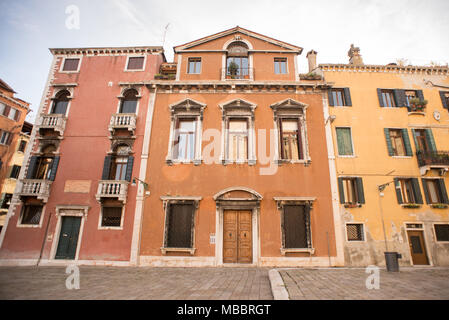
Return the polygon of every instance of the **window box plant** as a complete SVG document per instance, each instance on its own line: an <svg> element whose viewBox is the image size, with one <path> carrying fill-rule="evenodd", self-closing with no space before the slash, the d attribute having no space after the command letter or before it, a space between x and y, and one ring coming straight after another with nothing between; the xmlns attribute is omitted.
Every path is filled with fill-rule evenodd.
<svg viewBox="0 0 449 320"><path fill-rule="evenodd" d="M441 209L445 209L449 207L448 204L440 203L436 203L438 204L431 204L431 207L434 208Z"/></svg>
<svg viewBox="0 0 449 320"><path fill-rule="evenodd" d="M230 75L233 80L237 75L237 71L238 73L239 68L238 64L233 61L231 61L228 66L228 75Z"/></svg>
<svg viewBox="0 0 449 320"><path fill-rule="evenodd" d="M405 203L407 204L403 204L402 207L405 208L420 208L421 206L420 204L412 203Z"/></svg>
<svg viewBox="0 0 449 320"><path fill-rule="evenodd" d="M421 100L418 98L413 98L409 100L410 106L410 110L413 112L424 112L426 106L428 102L427 100Z"/></svg>
<svg viewBox="0 0 449 320"><path fill-rule="evenodd" d="M356 208L361 207L361 204L357 203L345 203L344 206L346 208Z"/></svg>

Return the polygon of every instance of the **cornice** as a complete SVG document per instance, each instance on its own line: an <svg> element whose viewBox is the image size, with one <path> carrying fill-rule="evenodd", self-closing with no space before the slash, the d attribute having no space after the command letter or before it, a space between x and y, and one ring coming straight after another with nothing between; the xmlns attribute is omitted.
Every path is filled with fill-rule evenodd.
<svg viewBox="0 0 449 320"><path fill-rule="evenodd" d="M0 92L0 97L1 97L20 106L24 108L28 111L29 110L29 106L28 105L21 102L14 98L9 97Z"/></svg>
<svg viewBox="0 0 449 320"><path fill-rule="evenodd" d="M54 55L108 55L140 53L163 53L164 51L163 46L139 46L137 47L111 47L89 48L49 48L50 52Z"/></svg>
<svg viewBox="0 0 449 320"><path fill-rule="evenodd" d="M318 66L322 71L333 72L369 72L390 73L413 74L438 75L449 75L449 67L440 67L418 66L409 66L387 65L361 65L339 64L321 64Z"/></svg>

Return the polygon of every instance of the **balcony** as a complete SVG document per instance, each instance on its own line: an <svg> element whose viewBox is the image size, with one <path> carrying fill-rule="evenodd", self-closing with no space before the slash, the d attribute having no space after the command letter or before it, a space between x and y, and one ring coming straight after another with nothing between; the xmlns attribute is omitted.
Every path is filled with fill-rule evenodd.
<svg viewBox="0 0 449 320"><path fill-rule="evenodd" d="M38 121L37 127L39 131L40 134L42 135L44 131L52 131L56 132L60 135L62 136L64 132L66 124L67 118L62 114L41 114Z"/></svg>
<svg viewBox="0 0 449 320"><path fill-rule="evenodd" d="M116 180L101 180L99 182L98 189L96 195L96 200L100 201L105 198L116 198L126 204L127 191L128 187L128 181Z"/></svg>
<svg viewBox="0 0 449 320"><path fill-rule="evenodd" d="M20 196L34 196L46 203L48 200L50 193L50 186L51 188L52 181L48 180L28 179L23 179L25 180L21 180L22 184L21 189L19 193Z"/></svg>
<svg viewBox="0 0 449 320"><path fill-rule="evenodd" d="M108 127L109 131L112 133L116 130L120 129L124 129L132 132L133 134L136 127L136 123L137 115L133 113L116 113L118 114L113 114L111 117L110 123Z"/></svg>
<svg viewBox="0 0 449 320"><path fill-rule="evenodd" d="M433 169L440 169L445 172L449 170L449 151L436 151L428 152L418 151L417 154L418 164L420 168L421 175L424 175L428 170Z"/></svg>
<svg viewBox="0 0 449 320"><path fill-rule="evenodd" d="M226 68L222 68L221 71L221 79L224 80L254 80L254 69L252 68L240 68L236 70L230 70Z"/></svg>

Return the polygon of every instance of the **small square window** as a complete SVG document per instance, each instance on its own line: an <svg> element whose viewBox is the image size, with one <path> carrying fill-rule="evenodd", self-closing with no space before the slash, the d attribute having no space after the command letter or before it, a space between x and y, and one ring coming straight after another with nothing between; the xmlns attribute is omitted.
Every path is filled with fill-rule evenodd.
<svg viewBox="0 0 449 320"><path fill-rule="evenodd" d="M144 61L145 57L141 56L143 57L129 57L128 61L127 70L143 70L144 66Z"/></svg>
<svg viewBox="0 0 449 320"><path fill-rule="evenodd" d="M287 58L274 58L274 68L275 74L287 74Z"/></svg>
<svg viewBox="0 0 449 320"><path fill-rule="evenodd" d="M436 238L437 241L449 241L449 224L435 224L434 226Z"/></svg>
<svg viewBox="0 0 449 320"><path fill-rule="evenodd" d="M104 227L120 227L121 225L122 211L122 207L103 207L102 210L102 221L101 226Z"/></svg>
<svg viewBox="0 0 449 320"><path fill-rule="evenodd" d="M78 71L78 68L80 59L78 58L66 58L64 61L64 63L62 71Z"/></svg>
<svg viewBox="0 0 449 320"><path fill-rule="evenodd" d="M25 205L22 212L21 224L24 225L39 225L41 217L43 207L38 205Z"/></svg>
<svg viewBox="0 0 449 320"><path fill-rule="evenodd" d="M364 235L363 224L348 224L346 225L347 233L347 237L348 241L364 241Z"/></svg>
<svg viewBox="0 0 449 320"><path fill-rule="evenodd" d="M201 58L189 58L188 61L188 73L191 74L200 74L201 72Z"/></svg>

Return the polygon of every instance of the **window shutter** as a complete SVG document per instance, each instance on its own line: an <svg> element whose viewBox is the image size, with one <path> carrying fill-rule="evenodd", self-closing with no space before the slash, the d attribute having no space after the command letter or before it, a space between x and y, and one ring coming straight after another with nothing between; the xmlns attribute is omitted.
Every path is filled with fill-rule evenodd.
<svg viewBox="0 0 449 320"><path fill-rule="evenodd" d="M425 100L424 99L423 91L422 90L418 90L416 91L417 93L417 98L421 101Z"/></svg>
<svg viewBox="0 0 449 320"><path fill-rule="evenodd" d="M56 174L58 167L60 159L60 156L55 156L52 163L50 175L49 180L54 181L56 176Z"/></svg>
<svg viewBox="0 0 449 320"><path fill-rule="evenodd" d="M283 210L284 228L284 235L285 239L284 246L286 248L308 248L308 240L307 223L308 223L306 210L305 206L301 205L285 205Z"/></svg>
<svg viewBox="0 0 449 320"><path fill-rule="evenodd" d="M1 194L0 203L0 207L3 208L5 200L6 194L7 193L3 193Z"/></svg>
<svg viewBox="0 0 449 320"><path fill-rule="evenodd" d="M437 151L436 145L434 139L432 131L429 127L428 129L424 129L426 130L426 137L428 144L429 148L430 146L431 151Z"/></svg>
<svg viewBox="0 0 449 320"><path fill-rule="evenodd" d="M170 205L168 214L169 216L168 222L167 239L166 245L169 247L182 248L193 248L193 238L192 231L193 227L194 209L194 204L173 204Z"/></svg>
<svg viewBox="0 0 449 320"><path fill-rule="evenodd" d="M416 136L416 134L415 129L412 128L411 130L415 145L416 150L417 152L419 148L418 143Z"/></svg>
<svg viewBox="0 0 449 320"><path fill-rule="evenodd" d="M7 146L11 145L14 135L12 132L9 132L8 139L7 137L6 145L9 145Z"/></svg>
<svg viewBox="0 0 449 320"><path fill-rule="evenodd" d="M393 92L395 100L396 106L397 107L406 107L407 105L406 97L405 95L405 91L400 89L394 89Z"/></svg>
<svg viewBox="0 0 449 320"><path fill-rule="evenodd" d="M102 180L109 180L109 175L111 167L112 161L112 156L109 155L105 157L104 163L102 176Z"/></svg>
<svg viewBox="0 0 449 320"><path fill-rule="evenodd" d="M350 89L348 88L344 88L345 105L348 106L352 106L352 102L350 93Z"/></svg>
<svg viewBox="0 0 449 320"><path fill-rule="evenodd" d="M134 158L133 156L129 156L128 158L126 172L125 180L130 182L132 179L132 172L133 168Z"/></svg>
<svg viewBox="0 0 449 320"><path fill-rule="evenodd" d="M377 93L380 107L384 107L384 105L382 97L382 92L380 88L377 88Z"/></svg>
<svg viewBox="0 0 449 320"><path fill-rule="evenodd" d="M357 197L358 196L357 202L360 204L364 204L365 203L364 190L363 185L362 178L358 177L356 179Z"/></svg>
<svg viewBox="0 0 449 320"><path fill-rule="evenodd" d="M394 178L394 184L397 198L398 204L402 204L403 202L401 191L399 180L398 178Z"/></svg>
<svg viewBox="0 0 449 320"><path fill-rule="evenodd" d="M14 166L10 166L8 169L6 176L8 178L12 178L11 175L13 172L13 170Z"/></svg>
<svg viewBox="0 0 449 320"><path fill-rule="evenodd" d="M443 91L439 91L440 97L442 102L443 108L444 108L449 110L449 105L448 107L446 96L444 95L448 92Z"/></svg>
<svg viewBox="0 0 449 320"><path fill-rule="evenodd" d="M340 200L340 203L343 204L345 203L344 193L343 186L343 180L342 178L338 178L338 184Z"/></svg>
<svg viewBox="0 0 449 320"><path fill-rule="evenodd" d="M394 154L391 142L389 130L388 128L384 128L384 131L387 145L388 151L389 156L393 156Z"/></svg>
<svg viewBox="0 0 449 320"><path fill-rule="evenodd" d="M31 156L28 168L26 179L33 179L35 169L37 162L38 157L36 156Z"/></svg>
<svg viewBox="0 0 449 320"><path fill-rule="evenodd" d="M442 201L442 203L449 204L449 201L445 185L444 180L445 179L438 179L439 188Z"/></svg>
<svg viewBox="0 0 449 320"><path fill-rule="evenodd" d="M416 178L412 178L411 180L414 193L416 202L418 204L423 204L423 200L419 185L418 179Z"/></svg>
<svg viewBox="0 0 449 320"><path fill-rule="evenodd" d="M404 143L406 150L406 154L407 156L411 156L413 155L409 138L408 131L406 128L401 130L403 131L402 132Z"/></svg>
<svg viewBox="0 0 449 320"><path fill-rule="evenodd" d="M328 96L329 106L334 106L334 103L332 94L332 90L330 88L328 91Z"/></svg>
<svg viewBox="0 0 449 320"><path fill-rule="evenodd" d="M8 117L11 107L7 105L6 104L3 114L5 117Z"/></svg>
<svg viewBox="0 0 449 320"><path fill-rule="evenodd" d="M425 196L426 202L428 205L430 202L428 187L426 181L426 179L421 179L422 183Z"/></svg>
<svg viewBox="0 0 449 320"><path fill-rule="evenodd" d="M298 151L298 158L302 160L303 159L305 159L303 149L303 145L301 131L301 123L299 118L297 119L298 125L297 135Z"/></svg>

